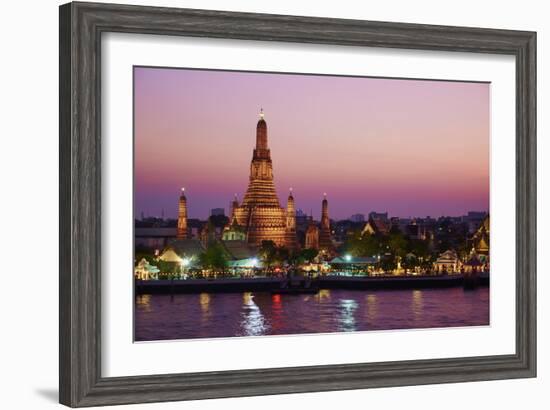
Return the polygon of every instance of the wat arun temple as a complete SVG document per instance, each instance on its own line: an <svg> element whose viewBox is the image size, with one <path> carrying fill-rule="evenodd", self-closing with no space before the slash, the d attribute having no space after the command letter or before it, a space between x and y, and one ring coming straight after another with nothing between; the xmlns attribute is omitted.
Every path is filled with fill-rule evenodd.
<svg viewBox="0 0 550 410"><path fill-rule="evenodd" d="M287 206L286 210L280 206L274 183L273 166L270 151L268 144L267 126L262 110L256 129L256 145L253 151L248 187L241 204L234 201L231 218L239 225L245 229L248 243L252 245L260 245L263 240L271 240L279 246L284 246L293 250L296 246L296 217L293 197L291 192L287 200Z"/></svg>
<svg viewBox="0 0 550 410"><path fill-rule="evenodd" d="M287 199L286 209L281 206L274 183L273 164L268 143L268 130L262 109L256 128L256 144L254 149L250 166L250 174L247 190L241 202L235 197L231 205L231 214L229 223L224 230L224 239L246 241L249 246L258 247L265 241L272 241L278 246L283 246L290 250L297 250L300 246L297 240L296 225L296 211L292 188ZM320 226L312 225L308 231L308 235L315 238L309 240L305 247L314 247L320 250L330 250L332 246L330 231L330 221L328 213L328 202L325 196L322 203L322 213ZM178 231L178 239L187 238L187 199L182 191L179 206Z"/></svg>

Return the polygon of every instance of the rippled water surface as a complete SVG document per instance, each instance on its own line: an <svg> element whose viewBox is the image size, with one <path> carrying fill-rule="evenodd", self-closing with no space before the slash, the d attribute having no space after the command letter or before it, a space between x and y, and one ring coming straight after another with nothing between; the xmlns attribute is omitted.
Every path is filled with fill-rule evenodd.
<svg viewBox="0 0 550 410"><path fill-rule="evenodd" d="M274 295L262 292L159 295L136 295L135 332L136 341L222 337L361 331L372 330L423 328L480 325L489 325L489 288L482 287L472 291L465 291L461 288L443 289L379 291L321 290L317 295Z"/></svg>

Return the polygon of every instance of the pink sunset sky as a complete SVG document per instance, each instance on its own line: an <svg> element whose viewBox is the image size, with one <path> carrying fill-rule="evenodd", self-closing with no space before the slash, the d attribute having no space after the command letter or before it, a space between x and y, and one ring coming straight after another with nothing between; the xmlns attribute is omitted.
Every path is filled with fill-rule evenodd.
<svg viewBox="0 0 550 410"><path fill-rule="evenodd" d="M344 219L355 213L388 212L392 216L459 216L471 211L489 211L490 84L483 83L413 80L179 69L134 67L135 214L176 217L180 187L185 187L190 218L207 218L211 208L227 208L235 193L241 200L247 187L259 109L263 107L268 128L268 141L273 162L275 183L281 204L285 207L288 190L292 186L297 208L319 219L323 192L327 193L331 219Z"/></svg>

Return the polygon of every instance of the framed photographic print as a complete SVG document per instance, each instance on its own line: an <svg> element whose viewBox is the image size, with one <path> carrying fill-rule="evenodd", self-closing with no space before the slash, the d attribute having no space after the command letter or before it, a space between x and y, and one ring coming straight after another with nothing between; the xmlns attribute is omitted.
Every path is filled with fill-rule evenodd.
<svg viewBox="0 0 550 410"><path fill-rule="evenodd" d="M536 34L532 32L71 2L60 7L60 402L72 407L531 377L536 375L535 271L536 215Z"/></svg>

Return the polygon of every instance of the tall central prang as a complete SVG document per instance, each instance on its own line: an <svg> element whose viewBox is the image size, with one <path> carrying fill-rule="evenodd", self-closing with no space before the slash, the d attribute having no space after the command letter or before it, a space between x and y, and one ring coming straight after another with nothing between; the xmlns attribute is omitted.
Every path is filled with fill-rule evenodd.
<svg viewBox="0 0 550 410"><path fill-rule="evenodd" d="M248 187L241 204L234 204L232 219L245 228L248 244L259 246L265 240L270 240L281 246L285 246L292 249L296 246L295 222L288 220L295 218L294 205L292 194L289 195L288 201L290 205L289 212L280 206L275 187L270 150L268 146L267 126L262 109L256 129L256 144L251 161Z"/></svg>

